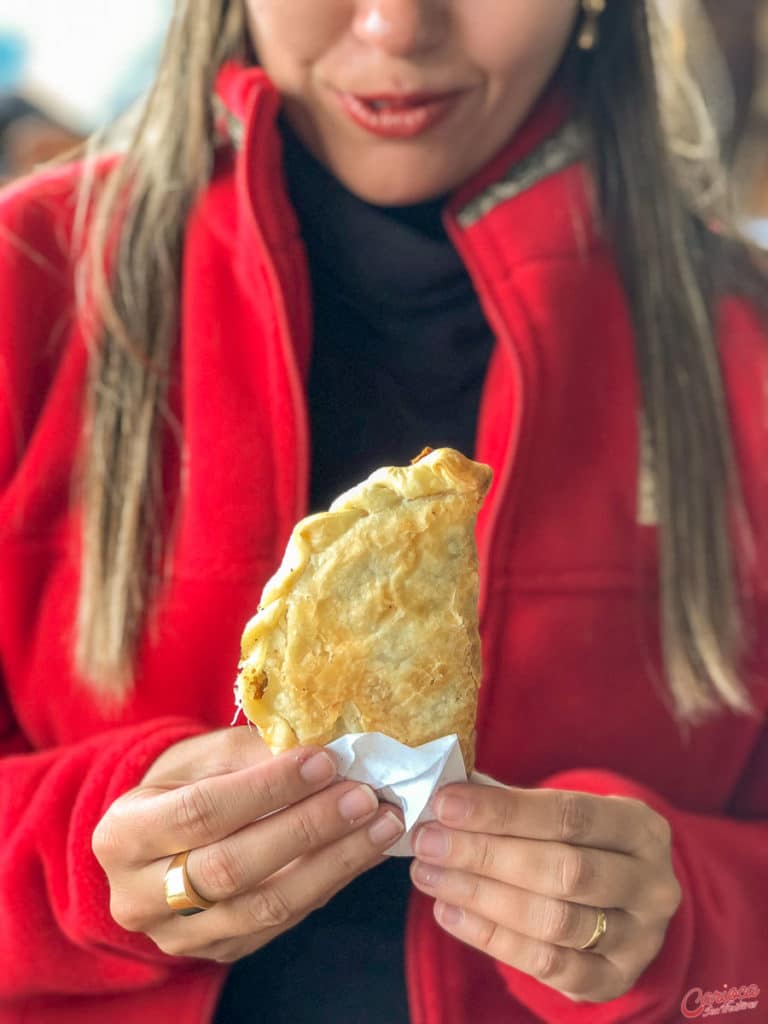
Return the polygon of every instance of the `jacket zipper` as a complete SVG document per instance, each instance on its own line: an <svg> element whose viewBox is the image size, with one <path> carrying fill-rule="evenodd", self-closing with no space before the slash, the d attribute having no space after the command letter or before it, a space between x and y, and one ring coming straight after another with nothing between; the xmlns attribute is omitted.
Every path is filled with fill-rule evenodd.
<svg viewBox="0 0 768 1024"><path fill-rule="evenodd" d="M310 436L306 398L297 360L287 307L286 295L271 248L266 242L263 231L256 215L255 202L247 202L246 206L250 223L261 246L261 255L272 300L280 348L288 382L296 434L295 475L293 520L289 525L289 532L298 521L305 516L308 501ZM255 97L252 102L257 109L249 112L244 123L250 123L254 132L261 135L261 123L269 123L273 115ZM305 327L312 322L308 314L309 293L304 286L299 299L303 304L301 321ZM249 170L249 160L245 159L244 166ZM245 145L250 147L250 140L246 140Z"/></svg>
<svg viewBox="0 0 768 1024"><path fill-rule="evenodd" d="M511 359L516 399L510 436L502 466L493 505L490 511L479 555L481 571L479 594L479 618L482 627L486 619L490 587L490 561L502 507L506 503L517 458L524 414L524 402L523 373L519 354L496 297L473 265L472 255L464 243L463 234L451 217L447 221L447 230L469 273L477 290L481 305L498 344L504 345ZM486 378L480 404L481 411L486 403L488 382Z"/></svg>
<svg viewBox="0 0 768 1024"><path fill-rule="evenodd" d="M289 524L291 529L302 518L306 515L308 499L309 473L309 428L306 398L292 338L284 291L274 261L270 254L265 261L269 282L274 292L276 317L280 344L285 368L288 379L296 434L296 454L293 523Z"/></svg>

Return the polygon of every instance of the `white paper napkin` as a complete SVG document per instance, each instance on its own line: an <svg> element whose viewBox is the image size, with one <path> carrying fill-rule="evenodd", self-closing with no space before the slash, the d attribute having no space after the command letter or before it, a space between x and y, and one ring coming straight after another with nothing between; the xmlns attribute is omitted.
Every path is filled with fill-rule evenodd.
<svg viewBox="0 0 768 1024"><path fill-rule="evenodd" d="M416 825L436 818L432 808L432 799L438 788L449 783L468 781L457 736L453 734L433 741L416 748L408 747L381 733L358 733L346 735L326 746L336 757L340 776L372 786L381 800L401 807L407 832L385 853L392 856L414 856L410 838Z"/></svg>

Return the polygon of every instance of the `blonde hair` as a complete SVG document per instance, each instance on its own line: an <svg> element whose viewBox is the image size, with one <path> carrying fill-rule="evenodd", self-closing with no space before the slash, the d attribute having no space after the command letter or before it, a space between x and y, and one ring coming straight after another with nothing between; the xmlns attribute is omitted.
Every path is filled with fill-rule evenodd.
<svg viewBox="0 0 768 1024"><path fill-rule="evenodd" d="M653 455L660 524L661 627L664 663L673 712L687 723L723 707L743 712L754 710L738 669L744 645L743 616L737 585L737 549L728 517L741 508L714 330L713 296L726 283L713 273L726 244L712 237L686 201L663 128L645 4L613 3L603 17L601 45L593 55L571 55L567 62L594 137L594 166L606 227L613 239L634 322L646 421ZM97 191L83 186L94 212L89 280L96 299L100 329L91 357L83 479L84 537L76 651L77 665L98 693L119 700L130 689L133 659L155 588L163 575L163 542L168 543L168 529L162 529L161 438L173 427L165 402L178 325L179 272L187 214L210 177L214 152L213 82L223 62L232 57L253 61L243 0L178 0L157 78L122 155ZM723 197L716 160L693 159L689 147L685 162L711 184L706 206L712 211ZM652 18L657 54L663 28ZM121 224L117 243L109 250L116 220Z"/></svg>
<svg viewBox="0 0 768 1024"><path fill-rule="evenodd" d="M82 263L79 290L83 305L94 304L98 321L98 341L91 353L82 489L84 523L80 589L76 631L76 665L98 693L118 699L130 688L135 650L149 603L163 575L161 448L164 427L180 435L167 406L167 390L178 326L181 255L187 216L195 198L211 177L215 145L213 94L218 70L227 59L247 59L250 53L244 5L223 0L177 0L155 83L138 117L132 113L110 132L92 141L79 204L78 227L90 232L90 257ZM112 149L116 137L122 154L100 186L93 179L97 156ZM119 237L114 241L115 221L120 223Z"/></svg>

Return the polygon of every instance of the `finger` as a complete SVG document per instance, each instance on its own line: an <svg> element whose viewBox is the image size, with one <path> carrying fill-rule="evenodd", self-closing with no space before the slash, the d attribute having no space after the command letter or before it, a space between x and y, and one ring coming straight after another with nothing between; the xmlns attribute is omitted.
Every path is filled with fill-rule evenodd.
<svg viewBox="0 0 768 1024"><path fill-rule="evenodd" d="M345 781L247 827L221 841L191 852L187 862L188 874L195 888L205 899L217 902L233 898L253 888L268 877L300 856L321 848L352 832L374 816L379 806L378 797L369 786Z"/></svg>
<svg viewBox="0 0 768 1024"><path fill-rule="evenodd" d="M490 879L460 871L442 868L414 860L411 867L411 879L421 891L448 904L459 907L505 927L511 927L516 932L541 941L577 950L592 939L597 921L597 908L543 896ZM595 954L608 957L633 945L633 933L637 928L637 921L623 910L606 910L607 929L594 950Z"/></svg>
<svg viewBox="0 0 768 1024"><path fill-rule="evenodd" d="M109 863L112 852L122 865L135 866L218 841L260 818L301 800L323 788L337 777L336 764L330 752L317 748L295 748L265 762L226 774L205 778L173 790L160 792L136 790L116 802L100 825L101 834L95 836L94 845L100 860Z"/></svg>
<svg viewBox="0 0 768 1024"><path fill-rule="evenodd" d="M376 795L370 787L350 782L343 782L246 827L224 839L190 851L186 865L188 878L195 891L206 900L214 902L229 900L251 889L301 855L326 845L355 830L375 815L379 805ZM169 860L165 857L131 874L132 910L144 925L168 916L170 912L164 900L163 880ZM113 907L113 916L121 912L119 907Z"/></svg>
<svg viewBox="0 0 768 1024"><path fill-rule="evenodd" d="M232 727L193 737L173 745L153 763L141 783L142 787L174 788L203 778L235 771L271 759L273 755L257 731L247 726Z"/></svg>
<svg viewBox="0 0 768 1024"><path fill-rule="evenodd" d="M259 948L302 920L309 912L320 907L354 878L382 861L384 853L405 830L400 815L388 806L382 806L372 819L352 833L297 859L256 887L230 900L218 903L206 912L187 918L167 917L152 931L151 936L161 949L173 955L207 956L226 961L236 960Z"/></svg>
<svg viewBox="0 0 768 1024"><path fill-rule="evenodd" d="M546 896L592 906L631 909L648 902L648 869L644 863L627 855L565 844L463 832L430 823L416 834L414 845L416 856L422 860L490 878Z"/></svg>
<svg viewBox="0 0 768 1024"><path fill-rule="evenodd" d="M554 989L573 998L598 1002L608 1001L622 995L628 988L624 976L612 962L601 956L577 951L528 937L499 925L471 912L437 901L434 910L435 919L441 927L458 939L480 950L493 958L518 969Z"/></svg>
<svg viewBox="0 0 768 1024"><path fill-rule="evenodd" d="M641 801L618 796L604 796L559 789L534 789L466 784L454 784L443 788L437 798L435 812L439 821L454 828L475 832L567 843L642 856L669 835L669 826L665 819Z"/></svg>

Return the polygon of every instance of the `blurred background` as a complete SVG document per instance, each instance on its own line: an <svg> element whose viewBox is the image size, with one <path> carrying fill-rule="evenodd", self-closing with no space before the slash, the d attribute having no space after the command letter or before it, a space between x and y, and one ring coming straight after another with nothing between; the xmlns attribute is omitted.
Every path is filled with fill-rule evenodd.
<svg viewBox="0 0 768 1024"><path fill-rule="evenodd" d="M153 75L174 0L0 0L0 179L12 179L65 151L94 129L110 122L144 92ZM745 225L753 236L768 246L768 0L656 0L684 55L690 53L722 135L723 152L734 181Z"/></svg>
<svg viewBox="0 0 768 1024"><path fill-rule="evenodd" d="M147 88L157 62L174 0L17 0L0 0L0 177L11 178L26 173L36 165L71 147L75 142L120 114Z"/></svg>

